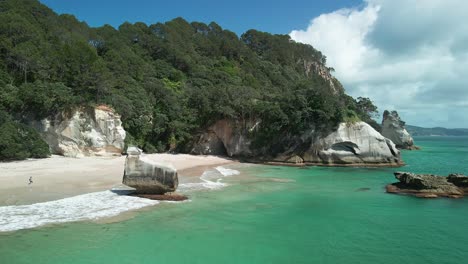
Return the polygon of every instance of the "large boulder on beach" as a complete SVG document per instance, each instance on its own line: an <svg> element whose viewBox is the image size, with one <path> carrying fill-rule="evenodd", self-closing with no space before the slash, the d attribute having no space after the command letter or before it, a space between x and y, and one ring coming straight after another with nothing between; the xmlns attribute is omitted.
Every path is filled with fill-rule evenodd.
<svg viewBox="0 0 468 264"><path fill-rule="evenodd" d="M429 174L417 174L406 172L395 172L394 174L398 182L391 184L386 187L388 193L405 194L413 195L419 197L428 198L445 197L456 198L463 197L468 189L468 176L457 174L451 174L447 177Z"/></svg>
<svg viewBox="0 0 468 264"><path fill-rule="evenodd" d="M337 129L322 137L315 137L310 146L302 156L305 163L314 164L345 165L401 165L400 153L391 140L384 137L378 132L365 122L357 122L353 123L340 123Z"/></svg>
<svg viewBox="0 0 468 264"><path fill-rule="evenodd" d="M95 156L112 155L120 155L123 150L126 133L122 126L122 122L119 115L109 107L102 105L94 108L89 108L85 107L76 109L72 111L62 112L56 115L39 121L35 120L29 123L38 131L49 146L51 153L71 157Z"/></svg>
<svg viewBox="0 0 468 264"><path fill-rule="evenodd" d="M381 134L395 143L396 147L402 149L418 149L414 145L414 141L412 137L405 128L405 122L403 122L397 112L398 111L392 111L392 112L385 110L383 115L382 128Z"/></svg>
<svg viewBox="0 0 468 264"><path fill-rule="evenodd" d="M127 150L127 157L125 162L125 166L123 180L123 184L136 189L136 194L154 194L158 195L170 192L174 192L178 186L178 174L176 170L172 165L154 161L147 156L143 154L141 150L135 147L129 147Z"/></svg>

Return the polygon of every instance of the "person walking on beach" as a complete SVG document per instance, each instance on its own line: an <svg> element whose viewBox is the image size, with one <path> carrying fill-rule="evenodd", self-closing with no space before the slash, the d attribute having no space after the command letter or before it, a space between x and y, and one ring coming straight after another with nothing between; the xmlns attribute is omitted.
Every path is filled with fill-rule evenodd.
<svg viewBox="0 0 468 264"><path fill-rule="evenodd" d="M33 183L32 176L30 176L29 180L29 184L27 185L31 185Z"/></svg>

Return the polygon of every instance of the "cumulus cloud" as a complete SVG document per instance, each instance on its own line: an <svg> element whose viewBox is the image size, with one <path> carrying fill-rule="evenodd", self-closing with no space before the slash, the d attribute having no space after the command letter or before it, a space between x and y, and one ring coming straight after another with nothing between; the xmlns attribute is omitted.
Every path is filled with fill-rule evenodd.
<svg viewBox="0 0 468 264"><path fill-rule="evenodd" d="M351 95L370 97L381 109L398 110L403 118L410 124L426 126L468 127L468 57L468 24L463 22L468 14L468 1L462 0L366 0L363 7L351 9L341 9L331 13L321 15L311 20L308 28L291 31L290 36L296 41L310 44L325 54L329 65L335 68L337 76Z"/></svg>

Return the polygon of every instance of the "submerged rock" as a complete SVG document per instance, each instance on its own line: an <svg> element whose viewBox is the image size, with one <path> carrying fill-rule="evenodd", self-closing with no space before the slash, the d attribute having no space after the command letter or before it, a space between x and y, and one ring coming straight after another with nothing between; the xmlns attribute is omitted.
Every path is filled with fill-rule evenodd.
<svg viewBox="0 0 468 264"><path fill-rule="evenodd" d="M385 110L383 116L382 126L382 130L381 134L395 143L396 147L402 149L420 149L414 145L414 140L405 128L405 122L403 122L396 111L388 112L390 111Z"/></svg>
<svg viewBox="0 0 468 264"><path fill-rule="evenodd" d="M447 177L428 174L416 174L405 172L394 172L395 178L399 180L399 182L387 185L386 189L388 193L407 194L413 195L418 197L429 198L445 197L456 198L464 197L466 191L468 191L468 176L457 174L452 174Z"/></svg>
<svg viewBox="0 0 468 264"><path fill-rule="evenodd" d="M159 163L146 157L142 152L142 151L135 147L130 147L127 151L127 155L123 179L123 184L136 189L135 194L152 194L159 195L167 193L174 192L178 186L178 174L176 170L172 165L168 164Z"/></svg>
<svg viewBox="0 0 468 264"><path fill-rule="evenodd" d="M359 188L355 191L358 192L365 192L371 190L371 188L365 187L361 188Z"/></svg>
<svg viewBox="0 0 468 264"><path fill-rule="evenodd" d="M103 155L120 155L124 147L124 141L126 134L119 116L110 108L106 106L99 106L95 108L83 108L77 109L69 113L63 112L51 117L38 121L30 121L31 125L38 131L49 146L51 153L71 157L77 157Z"/></svg>
<svg viewBox="0 0 468 264"><path fill-rule="evenodd" d="M188 200L188 197L184 195L180 194L171 193L169 194L131 194L131 196L135 196L148 199L162 201L183 201Z"/></svg>

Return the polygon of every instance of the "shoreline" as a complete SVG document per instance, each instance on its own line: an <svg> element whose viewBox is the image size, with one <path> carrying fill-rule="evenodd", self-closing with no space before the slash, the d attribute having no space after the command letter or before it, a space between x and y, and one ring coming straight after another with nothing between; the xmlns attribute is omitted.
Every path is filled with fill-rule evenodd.
<svg viewBox="0 0 468 264"><path fill-rule="evenodd" d="M146 197L120 195L112 189L122 187L123 172L126 156L114 156L74 158L70 158L59 156L53 156L49 158L0 163L0 208L4 217L0 214L0 233L31 228L51 226L68 222L82 221L107 222L116 222L131 218L140 211L147 210L155 205L163 203L171 203L171 201L154 201L154 199L141 199ZM218 189L226 185L219 182L219 178L212 179L212 171L227 176L236 171L221 166L233 164L258 164L280 166L307 167L309 163L297 164L289 163L240 161L226 157L167 153L165 154L145 154L146 158L164 164L171 163L179 174L179 184L181 188L179 194L172 202L181 202L187 198L184 194L184 190L189 191L203 189ZM29 185L28 179L33 175L33 184ZM24 215L21 221L18 215ZM206 177L204 172L209 172Z"/></svg>
<svg viewBox="0 0 468 264"><path fill-rule="evenodd" d="M71 158L53 155L49 158L41 159L30 159L22 161L0 162L0 206L23 205L52 201L84 194L109 190L122 184L125 156ZM206 169L238 162L234 160L215 156L199 156L184 154L145 154L151 159L172 164L179 171L179 179L180 183L196 181ZM29 177L32 177L33 183L29 185Z"/></svg>
<svg viewBox="0 0 468 264"><path fill-rule="evenodd" d="M342 167L365 168L397 168L402 167L407 164L403 162L397 163L351 163L347 164L333 163L334 164L326 163L312 163L308 162L302 163L293 163L274 161L256 161L248 160L242 161L241 159L240 163L246 163L264 165L277 166L300 167Z"/></svg>
<svg viewBox="0 0 468 264"><path fill-rule="evenodd" d="M79 158L71 158L55 155L44 159L30 159L22 161L16 161L0 162L0 206L17 205L22 205L56 200L88 193L109 190L122 184L122 180L125 161L125 156L99 156ZM311 166L332 167L378 168L383 167L393 168L402 167L406 163L376 164L335 164L313 163L294 163L252 160L238 160L227 157L205 155L173 154L161 153L163 154L144 154L149 158L159 162L172 164L178 170L180 183L190 183L198 181L200 176L207 170L220 166L236 163L245 163L274 166L305 167ZM32 176L33 184L29 185L28 180Z"/></svg>

